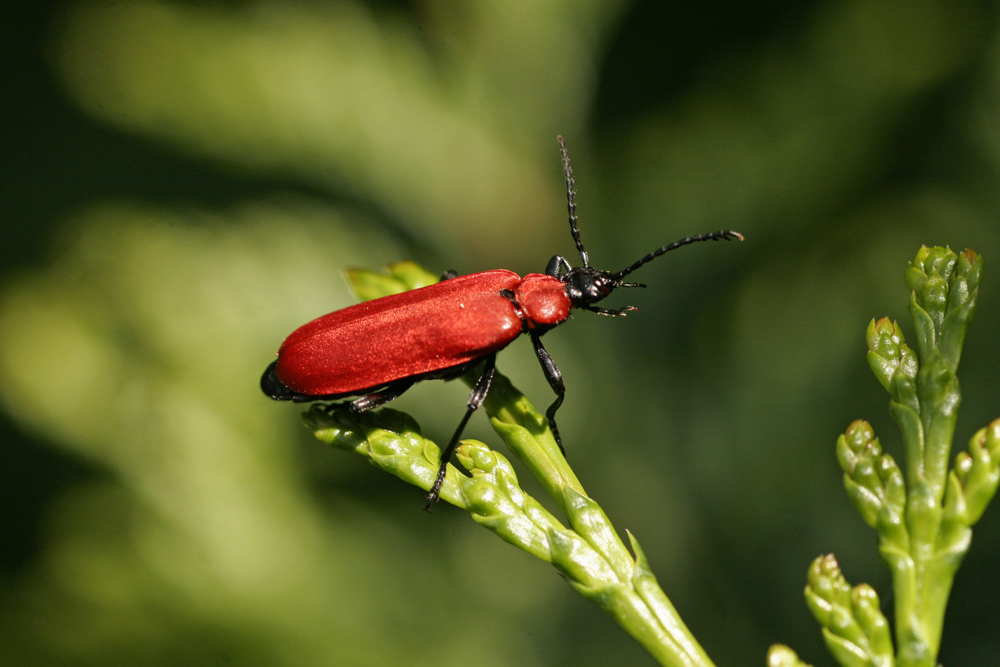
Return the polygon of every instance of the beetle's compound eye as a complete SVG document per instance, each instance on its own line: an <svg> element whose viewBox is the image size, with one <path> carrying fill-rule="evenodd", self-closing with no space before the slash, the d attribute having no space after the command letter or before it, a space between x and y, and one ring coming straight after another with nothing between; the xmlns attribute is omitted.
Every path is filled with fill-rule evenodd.
<svg viewBox="0 0 1000 667"><path fill-rule="evenodd" d="M584 286L584 293L587 300L593 302L598 300L607 295L607 290L604 289L604 281L598 276L586 282Z"/></svg>
<svg viewBox="0 0 1000 667"><path fill-rule="evenodd" d="M596 300L602 299L610 294L616 286L615 282L610 275L602 272L602 273L594 277L591 283L591 292Z"/></svg>

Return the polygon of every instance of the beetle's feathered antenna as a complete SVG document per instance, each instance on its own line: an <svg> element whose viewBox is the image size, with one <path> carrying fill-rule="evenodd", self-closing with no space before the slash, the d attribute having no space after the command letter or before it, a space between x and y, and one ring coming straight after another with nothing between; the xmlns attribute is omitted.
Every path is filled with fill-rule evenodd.
<svg viewBox="0 0 1000 667"><path fill-rule="evenodd" d="M588 255L584 248L578 228L578 220L576 214L574 183L573 174L567 149L563 138L561 135L557 137L559 143L563 161L566 178L569 219L571 228L571 232L584 267L590 267Z"/></svg>
<svg viewBox="0 0 1000 667"><path fill-rule="evenodd" d="M741 241L745 238L739 233L734 231L720 230L720 231L688 237L665 246L651 252L627 268L614 274L614 277L620 280L640 267L665 253L685 245L705 241L731 240L735 239Z"/></svg>

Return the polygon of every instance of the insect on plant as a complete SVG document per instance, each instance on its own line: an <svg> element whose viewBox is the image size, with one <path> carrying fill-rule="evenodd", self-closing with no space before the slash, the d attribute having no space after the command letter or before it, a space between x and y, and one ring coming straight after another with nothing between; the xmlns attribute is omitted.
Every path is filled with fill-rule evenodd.
<svg viewBox="0 0 1000 667"><path fill-rule="evenodd" d="M594 306L620 287L646 287L625 281L625 277L662 254L693 242L744 239L736 231L720 231L688 237L656 249L621 271L611 272L592 268L578 230L573 173L563 137L558 137L565 171L570 230L583 266L573 268L563 256L551 257L544 274L528 274L522 278L510 270L498 269L462 276L449 271L439 283L361 303L323 316L297 329L284 341L260 380L263 393L275 400L301 402L352 399L346 403L353 412L361 413L392 402L420 380L451 380L482 364L482 370L471 392L464 415L442 455L437 477L424 505L427 510L437 501L448 463L471 416L484 402L495 374L496 354L523 333L530 335L539 362L556 398L545 413L556 442L563 447L554 416L564 400L565 387L561 373L542 343L540 336L567 320L573 308L619 317L636 308L631 306L609 309Z"/></svg>

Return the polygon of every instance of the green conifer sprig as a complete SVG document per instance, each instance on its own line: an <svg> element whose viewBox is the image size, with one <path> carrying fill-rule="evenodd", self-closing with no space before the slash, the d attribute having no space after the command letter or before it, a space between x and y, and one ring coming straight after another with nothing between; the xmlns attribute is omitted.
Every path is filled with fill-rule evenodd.
<svg viewBox="0 0 1000 667"><path fill-rule="evenodd" d="M805 598L822 628L827 645L840 664L849 667L935 667L944 615L954 576L971 542L971 526L979 519L1000 484L1000 419L977 432L949 472L948 461L961 397L957 375L962 347L975 308L984 260L970 249L956 255L949 248L921 248L904 276L911 291L909 310L916 334L916 351L907 345L899 325L886 318L871 321L866 332L869 366L890 397L890 412L903 436L905 461L902 469L882 448L868 422L854 421L835 444L846 492L866 523L878 532L880 553L892 572L895 606L896 652L874 590L864 584L850 588L832 555L818 558L810 569ZM777 650L775 658L795 662Z"/></svg>

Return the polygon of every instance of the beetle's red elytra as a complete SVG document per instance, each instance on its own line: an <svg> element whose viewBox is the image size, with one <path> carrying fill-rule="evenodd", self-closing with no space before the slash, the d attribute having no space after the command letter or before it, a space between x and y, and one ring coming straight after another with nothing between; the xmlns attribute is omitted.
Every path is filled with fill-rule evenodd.
<svg viewBox="0 0 1000 667"><path fill-rule="evenodd" d="M617 317L635 309L631 306L610 310L594 306L618 287L645 287L640 284L623 282L624 277L667 251L699 241L744 239L739 233L726 230L689 237L655 250L622 271L614 273L591 268L578 231L572 171L564 140L559 137L566 179L570 229L583 265L574 269L564 257L553 256L544 274L529 274L524 277L502 269L443 279L440 283L361 303L323 316L297 329L285 340L260 380L263 393L276 400L305 401L349 399L350 410L360 413L393 401L417 382L430 379L453 379L485 361L479 378L470 395L465 415L442 455L437 478L428 495L425 510L437 501L448 463L472 413L482 405L494 375L496 354L523 333L530 335L540 364L557 398L545 413L556 441L563 447L554 417L566 394L560 371L540 341L543 334L567 320L572 307Z"/></svg>
<svg viewBox="0 0 1000 667"><path fill-rule="evenodd" d="M335 396L365 393L403 378L418 376L469 363L504 347L522 333L522 316L514 302L500 295L501 290L513 291L522 280L517 274L504 270L495 270L446 280L430 286L361 303L326 315L302 327L289 336L279 349L276 372L279 379L290 391L309 396Z"/></svg>

